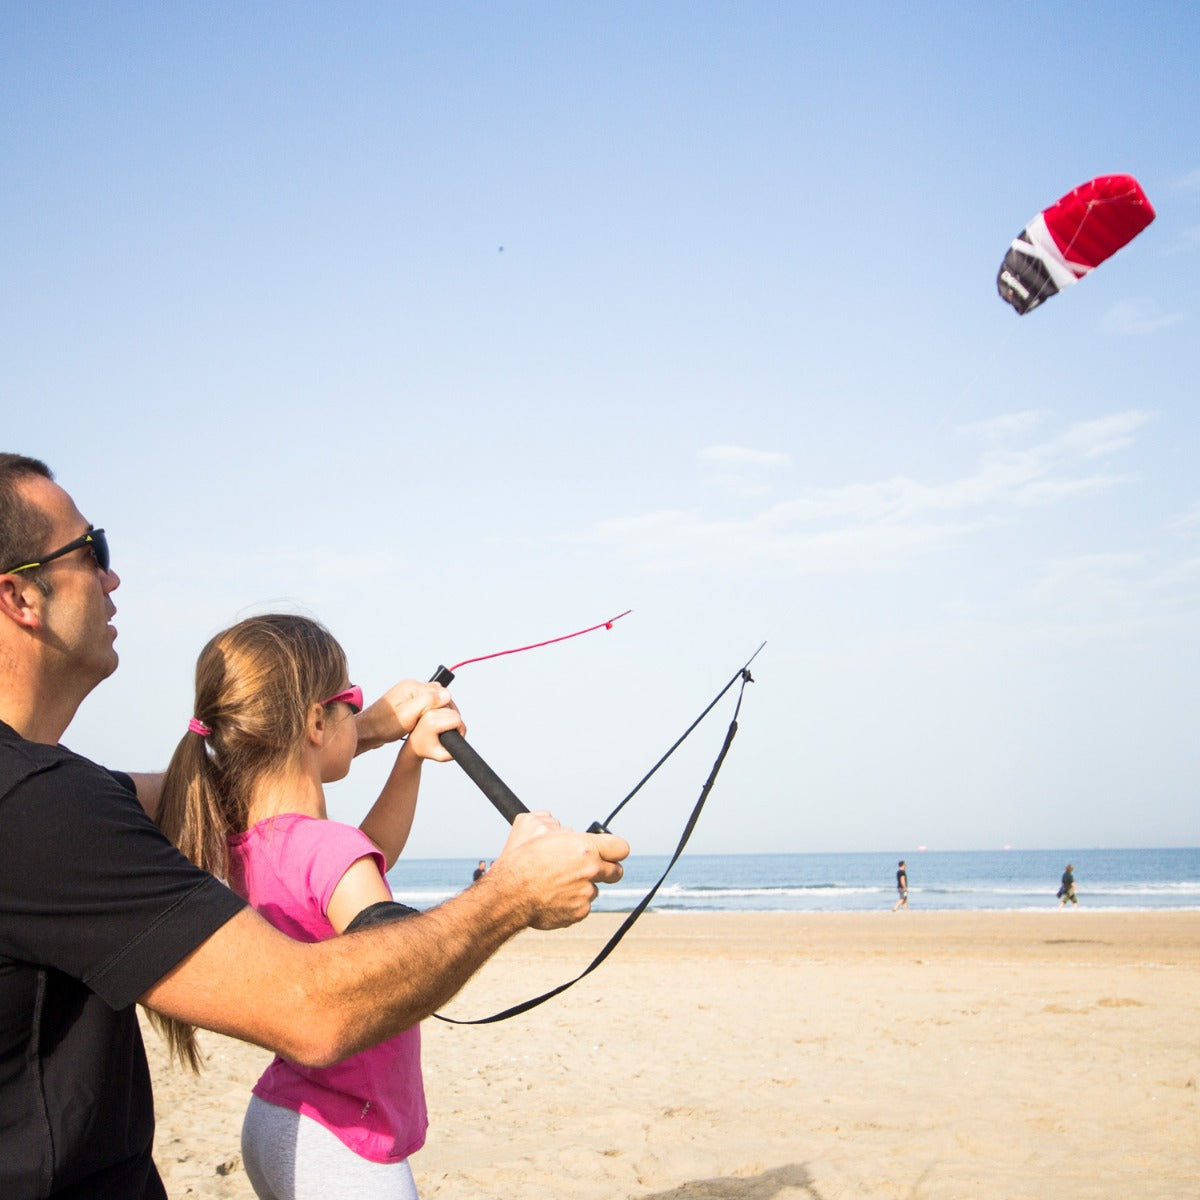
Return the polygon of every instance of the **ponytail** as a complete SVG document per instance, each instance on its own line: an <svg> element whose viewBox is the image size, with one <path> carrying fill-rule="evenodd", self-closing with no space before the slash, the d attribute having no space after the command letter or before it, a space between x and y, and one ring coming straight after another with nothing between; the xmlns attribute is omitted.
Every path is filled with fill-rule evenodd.
<svg viewBox="0 0 1200 1200"><path fill-rule="evenodd" d="M255 783L264 775L282 768L301 751L309 705L342 689L347 671L344 652L326 628L308 618L284 614L249 618L211 639L199 656L196 671L196 694L190 727L176 748L164 778L163 794L156 820L161 829L191 862L228 883L229 873L228 837L247 830ZM194 1026L150 1011L149 1017L181 1064L198 1073L201 1063Z"/></svg>

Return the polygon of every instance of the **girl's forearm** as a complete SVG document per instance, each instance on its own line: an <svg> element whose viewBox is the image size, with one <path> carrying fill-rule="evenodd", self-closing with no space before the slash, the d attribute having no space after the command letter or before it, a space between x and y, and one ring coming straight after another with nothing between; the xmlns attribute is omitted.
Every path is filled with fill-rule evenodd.
<svg viewBox="0 0 1200 1200"><path fill-rule="evenodd" d="M384 855L388 870L392 867L406 845L413 823L420 782L422 760L406 742L400 749L390 774L379 796L359 827L376 844Z"/></svg>

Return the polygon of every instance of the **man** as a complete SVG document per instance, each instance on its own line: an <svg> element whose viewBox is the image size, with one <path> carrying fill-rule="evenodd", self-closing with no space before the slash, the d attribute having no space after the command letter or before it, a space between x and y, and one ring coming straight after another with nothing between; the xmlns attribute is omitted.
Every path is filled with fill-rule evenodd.
<svg viewBox="0 0 1200 1200"><path fill-rule="evenodd" d="M411 1026L443 1005L495 950L523 927L561 928L586 916L599 883L619 880L628 847L618 836L574 834L543 813L519 817L494 868L475 886L430 912L321 943L299 944L275 930L220 883L187 863L156 829L133 792L136 784L152 809L156 780L113 774L58 745L83 698L117 667L112 594L119 585L103 531L92 528L42 462L0 453L0 1195L7 1200L158 1200L166 1196L151 1158L153 1110L148 1068L133 1005L136 1000L157 1012L267 1047L303 1065L328 1065ZM375 705L363 715L366 746L396 739L420 713Z"/></svg>
<svg viewBox="0 0 1200 1200"><path fill-rule="evenodd" d="M1060 900L1060 909L1064 907L1068 902L1074 905L1078 904L1075 888L1075 883L1072 864L1068 864L1061 878L1061 883L1057 895Z"/></svg>
<svg viewBox="0 0 1200 1200"><path fill-rule="evenodd" d="M898 895L898 899L892 910L894 912L901 908L907 909L907 896L908 886L905 860L899 860L896 875L896 883Z"/></svg>

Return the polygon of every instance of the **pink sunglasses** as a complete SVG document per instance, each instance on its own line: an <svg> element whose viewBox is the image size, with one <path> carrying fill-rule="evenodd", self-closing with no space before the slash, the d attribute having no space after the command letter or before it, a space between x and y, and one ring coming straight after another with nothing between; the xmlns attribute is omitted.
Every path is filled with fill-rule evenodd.
<svg viewBox="0 0 1200 1200"><path fill-rule="evenodd" d="M321 702L324 707L339 702L346 703L356 715L362 711L364 699L362 688L357 685L351 685L349 688Z"/></svg>

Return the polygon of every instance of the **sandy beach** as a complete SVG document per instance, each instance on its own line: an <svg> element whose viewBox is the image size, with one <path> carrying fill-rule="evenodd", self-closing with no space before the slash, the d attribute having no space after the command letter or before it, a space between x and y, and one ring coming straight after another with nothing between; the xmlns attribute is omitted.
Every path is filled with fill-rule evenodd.
<svg viewBox="0 0 1200 1200"><path fill-rule="evenodd" d="M1044 913L649 914L600 970L542 1008L502 1024L469 1028L427 1021L423 1028L431 1136L412 1164L423 1200L492 1196L520 1200L850 1200L1071 1200L1173 1200L1200 1195L1200 913L1107 913L1082 910ZM156 1156L171 1196L254 1198L240 1163L238 1132L249 1088L269 1056L255 1048L208 1035L209 1068L199 1080L168 1066L160 1041L147 1031L159 1120ZM454 1017L482 1017L581 971L621 918L595 914L579 928L552 934L526 933L509 945L445 1011Z"/></svg>

